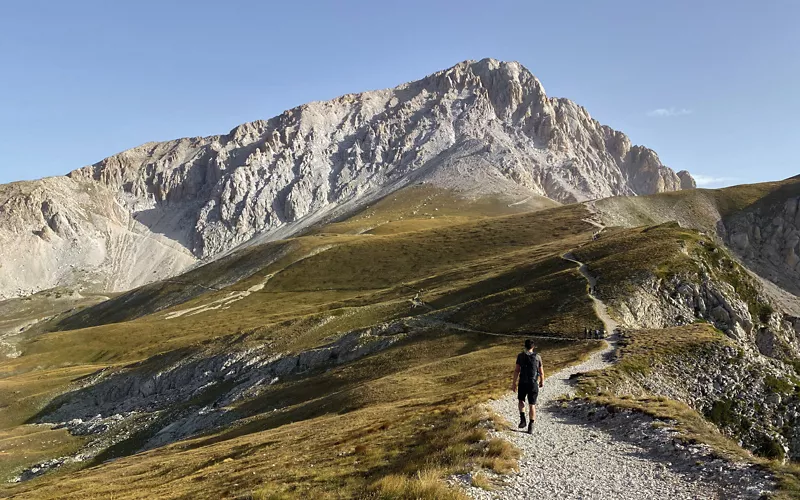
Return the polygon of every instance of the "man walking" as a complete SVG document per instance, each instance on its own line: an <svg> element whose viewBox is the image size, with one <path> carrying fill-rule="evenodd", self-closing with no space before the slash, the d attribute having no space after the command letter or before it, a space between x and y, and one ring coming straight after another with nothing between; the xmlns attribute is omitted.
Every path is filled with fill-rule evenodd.
<svg viewBox="0 0 800 500"><path fill-rule="evenodd" d="M542 361L540 355L534 351L534 345L532 339L527 339L524 344L526 349L517 356L515 369L511 389L518 392L520 418L519 429L525 428L526 424L525 409L525 401L527 397L529 408L529 416L530 420L527 424L527 432L532 434L532 430L536 417L536 409L535 407L538 396L539 388L543 387L544 375Z"/></svg>

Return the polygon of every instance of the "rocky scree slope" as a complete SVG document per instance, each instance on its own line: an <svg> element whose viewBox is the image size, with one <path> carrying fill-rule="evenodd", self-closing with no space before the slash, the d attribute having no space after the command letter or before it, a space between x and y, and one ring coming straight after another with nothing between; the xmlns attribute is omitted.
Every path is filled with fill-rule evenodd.
<svg viewBox="0 0 800 500"><path fill-rule="evenodd" d="M719 246L708 236L670 223L643 229L618 230L576 251L580 258L595 261L588 266L598 277L597 290L623 326L634 330L630 335L634 343L652 329L653 336L673 337L668 328L680 327L691 328L707 323L722 332L714 342L702 342L688 349L674 347L658 354L648 353L647 370L634 368L628 374L629 383L615 388L615 393L641 395L652 394L683 402L699 412L747 449L768 457L800 459L800 366L800 318L787 313L764 293L762 283L748 272L727 250ZM617 261L626 262L623 277L615 267ZM642 255L653 256L654 262L642 261Z"/></svg>
<svg viewBox="0 0 800 500"><path fill-rule="evenodd" d="M4 188L8 196L0 208L0 236L3 262L18 254L17 264L7 268L0 283L0 297L16 296L76 281L66 268L110 276L104 284L112 291L126 289L188 267L196 259L209 259L248 241L283 238L324 218L344 213L412 182L429 182L473 196L502 193L513 196L543 196L564 203L617 195L640 195L695 187L688 172L675 173L662 164L653 150L633 145L624 134L597 123L585 109L564 98L548 98L540 82L519 63L486 59L464 62L419 80L391 89L346 95L329 101L305 104L271 119L244 124L224 135L145 144L73 172L67 177ZM126 231L141 235L116 246L96 225L113 214ZM145 257L159 273L118 270ZM67 236L37 235L52 225L73 231ZM53 270L30 274L22 270L34 267L34 258ZM163 242L171 251L155 252L153 241ZM43 249L37 254L27 254L31 247ZM27 190L29 195L14 194L15 190ZM74 199L80 191L86 202ZM49 188L61 195L48 196Z"/></svg>
<svg viewBox="0 0 800 500"><path fill-rule="evenodd" d="M32 182L21 182L0 186L0 299L29 295L37 291L67 285L102 291L122 290L176 274L197 260L183 245L165 235L154 232L148 226L137 221L135 215L118 202L118 194L99 183L86 182L66 177L58 177Z"/></svg>
<svg viewBox="0 0 800 500"><path fill-rule="evenodd" d="M730 342L720 341L660 359L648 374L633 374L632 378L647 392L687 403L719 427L726 435L734 437L740 445L762 456L781 459L787 457L795 461L800 459L800 399L800 380L791 366Z"/></svg>

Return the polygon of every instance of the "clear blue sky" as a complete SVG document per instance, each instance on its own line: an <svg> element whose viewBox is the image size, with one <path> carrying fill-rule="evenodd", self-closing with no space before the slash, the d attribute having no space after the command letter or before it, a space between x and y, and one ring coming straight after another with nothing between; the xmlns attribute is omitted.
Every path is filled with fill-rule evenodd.
<svg viewBox="0 0 800 500"><path fill-rule="evenodd" d="M493 58L519 61L541 79L549 95L567 97L586 107L595 118L630 135L632 141L655 149L665 164L716 180L712 185L779 179L799 173L795 151L800 140L800 28L800 1L655 1L435 1L214 1L11 0L0 3L0 182L62 174L143 142L226 132L239 123L272 116L307 101L328 99L344 93L395 86L467 59Z"/></svg>

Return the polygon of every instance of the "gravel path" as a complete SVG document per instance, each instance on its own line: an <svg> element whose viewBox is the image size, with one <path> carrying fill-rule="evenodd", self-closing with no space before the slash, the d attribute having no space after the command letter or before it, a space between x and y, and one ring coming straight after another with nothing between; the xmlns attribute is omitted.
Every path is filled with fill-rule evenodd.
<svg viewBox="0 0 800 500"><path fill-rule="evenodd" d="M500 432L500 436L512 442L521 450L520 471L502 479L504 486L491 492L468 486L464 487L471 496L478 499L654 499L702 499L758 497L760 492L742 495L749 485L738 484L734 491L723 491L719 483L705 479L700 472L692 473L695 461L690 457L677 460L675 466L652 449L628 437L636 431L633 426L604 428L590 424L588 420L572 417L563 410L557 400L562 396L571 394L574 390L568 379L572 374L601 369L610 365L610 357L617 339L611 336L607 347L580 364L550 375L540 392L537 408L539 412L532 436L514 429ZM506 397L490 403L491 408L515 426L519 418L516 395L509 393ZM602 319L608 332L614 332L617 324L609 317L603 302L593 297L598 317ZM563 258L575 262L593 289L594 281L583 264L567 253ZM648 421L636 429L652 428ZM633 423L639 417L628 415L629 422ZM548 361L544 357L543 362L546 371ZM745 466L738 466L737 473Z"/></svg>
<svg viewBox="0 0 800 500"><path fill-rule="evenodd" d="M595 296L594 292L596 285L596 278L590 275L586 264L576 260L573 254L570 252L561 257L564 259L574 263L578 266L579 271L586 279L589 285L589 296L593 301L595 313L604 324L606 332L613 333L618 326L618 323L612 319L608 313L606 304ZM608 353L613 352L614 346L616 342L616 337L611 337L612 344L605 351L595 354L598 358L599 365L581 369L577 372L584 372L603 368L611 364L605 360ZM591 358L587 363L592 362Z"/></svg>

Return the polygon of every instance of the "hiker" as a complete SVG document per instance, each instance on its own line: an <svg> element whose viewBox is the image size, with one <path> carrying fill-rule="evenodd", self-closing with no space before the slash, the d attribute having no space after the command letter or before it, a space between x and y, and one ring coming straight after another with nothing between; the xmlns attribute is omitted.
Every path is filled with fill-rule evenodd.
<svg viewBox="0 0 800 500"><path fill-rule="evenodd" d="M536 409L535 407L540 387L543 387L544 375L542 361L540 355L534 351L534 342L530 339L526 339L524 345L526 349L517 356L515 369L511 389L518 392L520 418L519 429L525 428L526 424L525 407L525 401L527 397L529 408L529 416L530 420L527 424L527 433L532 433L533 426L536 416Z"/></svg>

